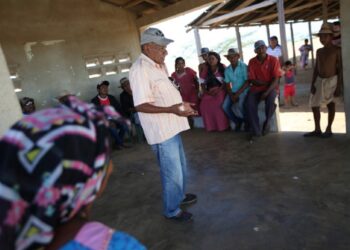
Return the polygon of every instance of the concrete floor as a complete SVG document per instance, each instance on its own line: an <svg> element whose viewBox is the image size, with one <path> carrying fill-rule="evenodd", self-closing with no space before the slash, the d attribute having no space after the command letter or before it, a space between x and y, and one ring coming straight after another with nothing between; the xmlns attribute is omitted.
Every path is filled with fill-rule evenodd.
<svg viewBox="0 0 350 250"><path fill-rule="evenodd" d="M338 133L331 139L303 138L301 133L280 133L270 134L251 144L247 142L245 133L224 132L220 133L208 133L200 128L183 133L183 138L189 165L188 191L198 194L198 202L187 210L194 214L194 222L187 224L180 224L164 219L161 214L161 189L159 173L155 158L147 144L135 144L133 148L113 152L113 159L115 168L105 192L95 204L93 218L132 235L138 239L149 249L250 249L279 249L291 250L310 249L350 249L350 139Z"/></svg>

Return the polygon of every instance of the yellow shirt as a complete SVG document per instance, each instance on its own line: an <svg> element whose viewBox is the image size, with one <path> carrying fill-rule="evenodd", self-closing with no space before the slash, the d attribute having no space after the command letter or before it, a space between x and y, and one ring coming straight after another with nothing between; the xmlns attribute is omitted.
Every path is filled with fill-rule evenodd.
<svg viewBox="0 0 350 250"><path fill-rule="evenodd" d="M177 104L182 103L182 99L180 93L170 81L168 78L168 73L165 65L159 65L142 53L137 60L133 64L130 70L129 75L130 84L133 95L134 105L137 106L145 103L149 103L155 106L164 107L168 107ZM139 112L139 117L148 143L152 145L164 142L182 131L190 129L187 118L168 113L145 113Z"/></svg>

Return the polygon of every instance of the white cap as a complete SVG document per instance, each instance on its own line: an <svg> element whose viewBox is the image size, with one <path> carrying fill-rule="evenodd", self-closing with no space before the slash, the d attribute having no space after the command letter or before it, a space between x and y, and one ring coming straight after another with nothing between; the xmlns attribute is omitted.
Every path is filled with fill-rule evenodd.
<svg viewBox="0 0 350 250"><path fill-rule="evenodd" d="M143 32L141 36L141 45L143 45L148 43L152 43L152 42L162 46L165 46L172 42L174 42L173 40L166 38L165 37L162 31L156 28L149 28Z"/></svg>

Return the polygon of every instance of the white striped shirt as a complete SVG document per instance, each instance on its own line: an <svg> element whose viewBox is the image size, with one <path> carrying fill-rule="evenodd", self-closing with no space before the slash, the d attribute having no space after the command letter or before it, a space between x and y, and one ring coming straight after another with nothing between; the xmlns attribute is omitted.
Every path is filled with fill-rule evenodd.
<svg viewBox="0 0 350 250"><path fill-rule="evenodd" d="M165 65L159 65L142 53L139 58L134 62L130 70L129 75L130 83L133 94L134 105L137 106L145 103L149 103L155 106L162 107L168 107L177 104L182 103L182 99L180 93L170 81L168 78L168 73ZM189 125L186 117L182 117L169 113L145 113L139 112L139 117L148 143L152 145L164 142L182 131L189 129Z"/></svg>

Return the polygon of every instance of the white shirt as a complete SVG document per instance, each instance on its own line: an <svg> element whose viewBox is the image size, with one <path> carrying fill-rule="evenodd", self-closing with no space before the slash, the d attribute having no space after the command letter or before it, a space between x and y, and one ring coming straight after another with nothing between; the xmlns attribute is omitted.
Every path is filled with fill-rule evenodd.
<svg viewBox="0 0 350 250"><path fill-rule="evenodd" d="M180 93L170 81L168 78L168 72L165 65L159 65L142 53L137 60L133 64L130 70L129 75L130 84L133 94L134 105L137 106L145 103L149 103L155 106L164 107L168 107L177 104L182 103L182 99ZM147 141L150 145L161 143L183 131L189 129L188 121L186 117L181 117L171 113L146 113L138 112L139 116Z"/></svg>
<svg viewBox="0 0 350 250"><path fill-rule="evenodd" d="M273 49L269 46L267 49L266 53L269 55L273 56L279 59L280 56L281 58L282 54L282 50L280 45L278 45Z"/></svg>

